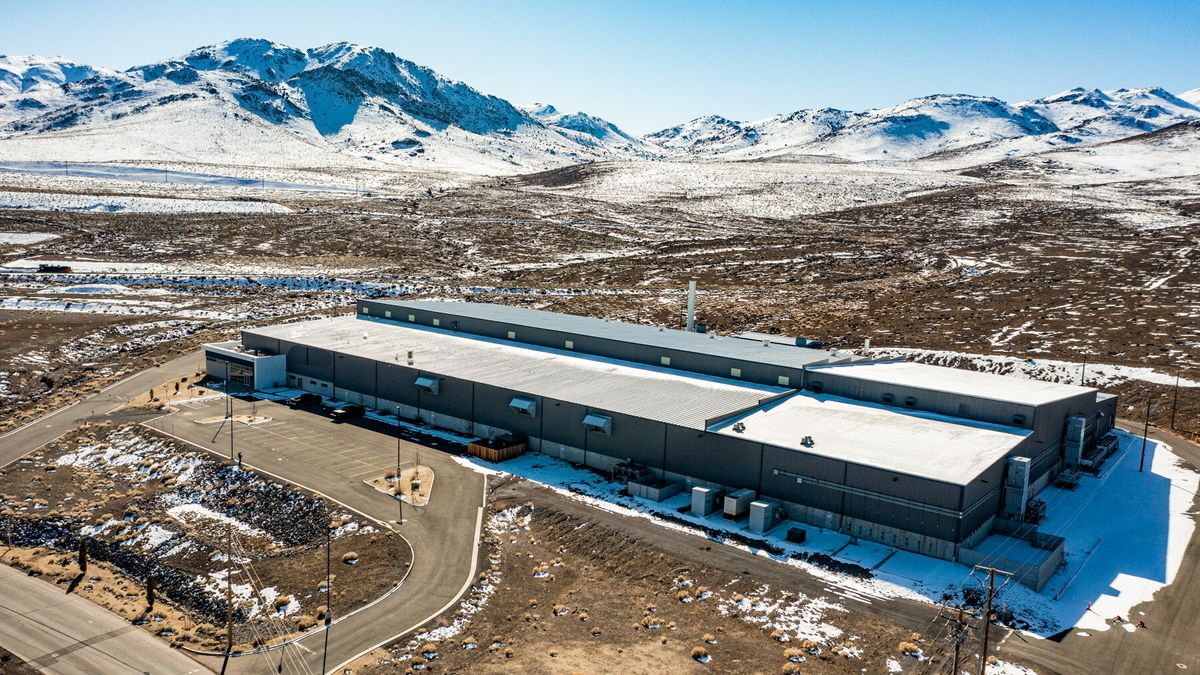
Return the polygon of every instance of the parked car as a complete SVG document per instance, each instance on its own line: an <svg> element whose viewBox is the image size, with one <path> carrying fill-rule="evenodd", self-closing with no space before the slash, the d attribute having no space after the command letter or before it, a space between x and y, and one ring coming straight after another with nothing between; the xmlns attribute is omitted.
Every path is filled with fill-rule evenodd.
<svg viewBox="0 0 1200 675"><path fill-rule="evenodd" d="M319 406L322 402L322 397L316 393L306 392L297 396L287 399L286 404L292 408L298 408L315 406Z"/></svg>
<svg viewBox="0 0 1200 675"><path fill-rule="evenodd" d="M363 417L365 413L365 407L355 404L350 404L334 410L333 409L332 416L335 421L344 421Z"/></svg>

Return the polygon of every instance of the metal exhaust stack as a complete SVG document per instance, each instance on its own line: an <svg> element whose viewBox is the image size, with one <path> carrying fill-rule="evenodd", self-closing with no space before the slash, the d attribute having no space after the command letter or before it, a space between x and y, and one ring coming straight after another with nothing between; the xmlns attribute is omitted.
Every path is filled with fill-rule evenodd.
<svg viewBox="0 0 1200 675"><path fill-rule="evenodd" d="M687 301L687 307L686 330L689 332L693 332L695 328L696 289L697 282L693 278L689 283Z"/></svg>

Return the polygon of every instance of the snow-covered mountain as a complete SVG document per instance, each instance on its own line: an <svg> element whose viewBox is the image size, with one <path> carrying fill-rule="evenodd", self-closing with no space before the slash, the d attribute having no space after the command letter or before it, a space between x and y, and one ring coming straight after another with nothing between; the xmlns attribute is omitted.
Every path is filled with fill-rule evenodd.
<svg viewBox="0 0 1200 675"><path fill-rule="evenodd" d="M1018 103L971 95L934 95L864 112L812 108L749 123L711 115L641 137L630 136L611 122L582 112L564 113L549 105L517 106L378 48L342 43L304 50L259 39L240 39L200 48L177 58L116 72L43 57L0 57L0 160L179 161L239 164L354 166L369 162L494 174L527 172L596 160L694 159L735 160L821 155L853 160L920 160L950 166L970 166L1057 149L1122 139L1200 117L1200 89L1176 96L1162 89L1072 89L1050 97Z"/></svg>
<svg viewBox="0 0 1200 675"><path fill-rule="evenodd" d="M66 83L79 81L108 72L56 58L11 56L0 55L0 96L8 96L46 87L56 87Z"/></svg>
<svg viewBox="0 0 1200 675"><path fill-rule="evenodd" d="M831 155L848 159L914 159L951 152L967 163L988 161L1082 143L1106 142L1144 133L1200 117L1197 105L1159 88L1105 91L1076 88L1047 98L1012 104L995 98L965 95L935 95L910 100L898 105L858 113L833 109L803 110L754 122L737 122L718 116L704 117L648 135L646 139L674 156L734 159L780 157L795 154Z"/></svg>
<svg viewBox="0 0 1200 675"><path fill-rule="evenodd" d="M603 147L622 150L637 156L652 157L661 153L660 149L639 138L629 135L607 120L583 112L569 113L562 113L554 106L549 104L535 103L530 105L523 105L519 108L542 123L572 138L581 144L590 147Z"/></svg>
<svg viewBox="0 0 1200 675"><path fill-rule="evenodd" d="M492 173L506 173L593 160L645 155L649 147L609 123L585 114L537 116L383 50L343 42L305 51L263 40L241 39L197 49L179 58L118 72L71 72L58 78L42 77L42 86L0 96L0 157L90 160L163 159L259 164L278 161L351 163L364 160ZM12 69L26 82L28 70Z"/></svg>

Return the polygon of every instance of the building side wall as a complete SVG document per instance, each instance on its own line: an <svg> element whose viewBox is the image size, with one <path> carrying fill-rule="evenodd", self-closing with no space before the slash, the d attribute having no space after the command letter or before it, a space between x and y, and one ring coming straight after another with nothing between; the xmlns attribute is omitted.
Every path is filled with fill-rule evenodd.
<svg viewBox="0 0 1200 675"><path fill-rule="evenodd" d="M998 424L1032 429L1034 424L1034 407L1025 405L935 390L929 388L871 381L839 374L836 370L818 370L810 371L807 386L812 389L820 388L821 392L873 403L888 405L900 409L906 408L905 401L909 398L915 399L912 409ZM885 400L885 394L891 394L893 402L888 404ZM1013 418L1018 415L1023 416L1023 422L1017 423Z"/></svg>
<svg viewBox="0 0 1200 675"><path fill-rule="evenodd" d="M703 353L669 349L643 344L577 334L565 331L517 325L499 321L458 316L450 313L419 309L398 308L376 301L360 300L358 310L361 317L364 306L369 317L407 323L410 314L413 318L412 324L462 332L495 339L515 341L531 345L559 349L656 366L664 366L683 371L729 378L734 367L741 371L738 378L750 382L778 386L781 376L787 378L786 386L797 388L803 385L804 369L777 366ZM789 349L785 346L776 345L765 349ZM670 360L669 365L662 363L663 356Z"/></svg>

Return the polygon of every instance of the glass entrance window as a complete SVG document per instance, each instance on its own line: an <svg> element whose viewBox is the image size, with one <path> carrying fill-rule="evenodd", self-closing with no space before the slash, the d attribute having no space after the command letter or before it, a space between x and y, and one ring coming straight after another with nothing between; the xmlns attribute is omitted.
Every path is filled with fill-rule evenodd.
<svg viewBox="0 0 1200 675"><path fill-rule="evenodd" d="M229 363L229 379L232 381L247 387L253 388L254 384L254 375L253 368L234 363Z"/></svg>

